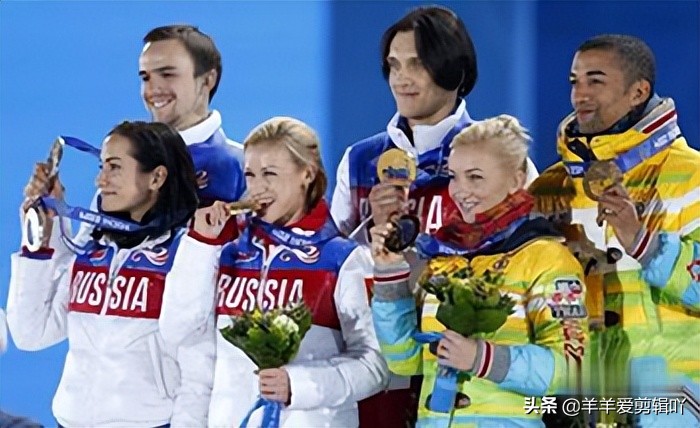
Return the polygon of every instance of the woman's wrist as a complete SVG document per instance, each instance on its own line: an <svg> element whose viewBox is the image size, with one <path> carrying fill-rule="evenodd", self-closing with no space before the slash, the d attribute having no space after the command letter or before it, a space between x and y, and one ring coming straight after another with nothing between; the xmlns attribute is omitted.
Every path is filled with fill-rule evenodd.
<svg viewBox="0 0 700 428"><path fill-rule="evenodd" d="M375 265L374 270L374 280L373 295L379 300L386 301L390 301L413 297L409 286L410 266L403 258L392 264Z"/></svg>

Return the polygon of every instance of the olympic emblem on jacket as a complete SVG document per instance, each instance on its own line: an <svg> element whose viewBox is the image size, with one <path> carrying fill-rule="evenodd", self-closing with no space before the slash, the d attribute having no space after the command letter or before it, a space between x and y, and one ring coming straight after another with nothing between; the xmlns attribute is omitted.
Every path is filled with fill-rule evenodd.
<svg viewBox="0 0 700 428"><path fill-rule="evenodd" d="M314 263L318 261L320 256L320 252L317 247L313 246L308 246L300 248L286 248L287 251L280 256L280 260L287 262L291 260L290 252L294 254L300 261L306 264L310 264Z"/></svg>
<svg viewBox="0 0 700 428"><path fill-rule="evenodd" d="M552 312L553 317L561 319L578 318L583 318L587 316L587 312L584 303L582 299L583 289L581 282L578 278L573 277L571 278L557 278L554 283L555 287L555 291L550 297L547 302Z"/></svg>
<svg viewBox="0 0 700 428"><path fill-rule="evenodd" d="M153 249L139 249L135 251L131 256L131 260L135 262L140 262L144 256L151 264L157 266L163 266L168 261L169 253L168 249L164 247L157 247Z"/></svg>

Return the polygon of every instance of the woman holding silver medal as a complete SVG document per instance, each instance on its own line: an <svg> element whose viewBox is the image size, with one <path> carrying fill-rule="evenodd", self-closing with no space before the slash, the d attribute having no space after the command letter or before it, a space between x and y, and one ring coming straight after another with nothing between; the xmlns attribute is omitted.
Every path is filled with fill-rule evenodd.
<svg viewBox="0 0 700 428"><path fill-rule="evenodd" d="M459 282L465 279L460 273L467 272L496 291L496 300L510 299L514 307L506 311L499 327L465 335L447 328L443 320L456 327L461 324L466 312L454 309L451 316L441 306L452 298L454 306L459 300L457 291L450 291L451 298L439 297L439 293L423 293L420 318L416 312L415 298L408 280L412 270L422 270L423 266L409 266L403 253L387 250L386 241L395 226L381 224L372 228L372 255L375 262L375 282L372 309L377 335L391 371L400 375L424 374L416 426L497 426L542 427L541 413L524 411L527 398L564 393L574 394L579 390L586 337L583 273L578 262L561 242L561 238L545 219L531 215L534 199L523 189L527 151L530 138L514 117L503 115L473 124L453 138L448 164L451 176L449 193L459 210L434 236L419 235L416 248L428 265L419 282L437 284L443 280ZM434 335L432 340L425 340L426 333ZM453 382L451 390L445 386L447 381ZM443 401L438 409L436 395ZM472 289L474 296L481 289Z"/></svg>
<svg viewBox="0 0 700 428"><path fill-rule="evenodd" d="M386 384L388 373L374 333L365 282L371 273L371 263L366 253L353 242L342 237L331 218L325 201L326 175L321 162L318 137L309 126L293 118L275 117L264 122L250 132L244 143L245 174L248 196L233 205L220 202L197 211L192 229L180 247L173 272L173 280L166 292L160 323L165 338L175 345L195 331L210 328L215 317L218 330L229 328L248 314L285 308L302 301L311 311L311 327L301 340L299 351L291 362L275 368L261 368L239 347L229 342L221 331L216 332L216 360L212 359L214 378L208 425L220 427L266 425L264 408L256 410L258 397L283 408L276 423L283 427L358 426L357 402L381 390ZM234 211L247 210L255 210L234 242L221 242L216 238Z"/></svg>
<svg viewBox="0 0 700 428"><path fill-rule="evenodd" d="M174 129L162 123L123 122L109 132L100 150L66 139L66 143L99 155L101 168L95 182L101 193L98 212L67 206L62 200L63 189L55 174L61 145L54 145L49 163L37 163L33 177L25 190L27 199L22 208L24 220L22 251L12 255L12 273L8 303L8 321L15 343L22 350L41 350L68 338L69 349L62 375L53 403L53 412L59 426L72 427L96 426L123 427L201 426L205 424L209 393L200 383L206 383L206 377L195 373L198 366L197 356L190 348L204 338L194 335L176 351L162 340L158 324L163 294L177 247L187 222L197 207L196 182L191 158L182 139ZM82 248L71 247L76 251L69 263L57 262L51 242L57 242L59 231L52 227L57 214L77 219L88 219L96 224L92 239ZM61 238L70 242L68 234L61 230Z"/></svg>

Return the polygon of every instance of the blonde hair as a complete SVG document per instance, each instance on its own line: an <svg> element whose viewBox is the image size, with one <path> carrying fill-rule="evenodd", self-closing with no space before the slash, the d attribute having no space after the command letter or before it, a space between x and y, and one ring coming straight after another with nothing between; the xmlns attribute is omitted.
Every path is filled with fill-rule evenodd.
<svg viewBox="0 0 700 428"><path fill-rule="evenodd" d="M515 117L505 114L479 121L464 129L453 138L451 145L451 149L461 146L477 146L487 144L489 149L495 152L507 168L518 169L526 171L526 160L531 139L527 129L523 127Z"/></svg>
<svg viewBox="0 0 700 428"><path fill-rule="evenodd" d="M290 117L278 116L267 120L254 128L244 140L244 150L255 145L266 144L283 144L287 149L298 167L311 166L315 171L315 178L307 190L305 204L306 213L312 208L323 198L327 188L327 179L320 155L320 142L316 133L310 126L299 120Z"/></svg>

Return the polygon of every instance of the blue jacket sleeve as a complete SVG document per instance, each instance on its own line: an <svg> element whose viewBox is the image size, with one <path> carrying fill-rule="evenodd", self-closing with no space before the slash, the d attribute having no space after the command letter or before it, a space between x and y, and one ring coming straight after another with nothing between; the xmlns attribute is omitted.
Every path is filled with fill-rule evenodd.
<svg viewBox="0 0 700 428"><path fill-rule="evenodd" d="M416 302L409 288L408 281L410 272L407 262L390 268L375 266L374 285L374 295L372 301L372 312L375 329L382 353L387 362L390 371L396 374L407 376L418 374L422 369L422 357L421 353L422 345L413 340L413 334L417 331L418 325Z"/></svg>
<svg viewBox="0 0 700 428"><path fill-rule="evenodd" d="M687 309L696 312L700 312L700 228L697 228L689 234L684 236L676 233L659 232L649 238L650 242L649 247L639 260L642 266L642 275L647 284L662 290L664 297L677 301Z"/></svg>

